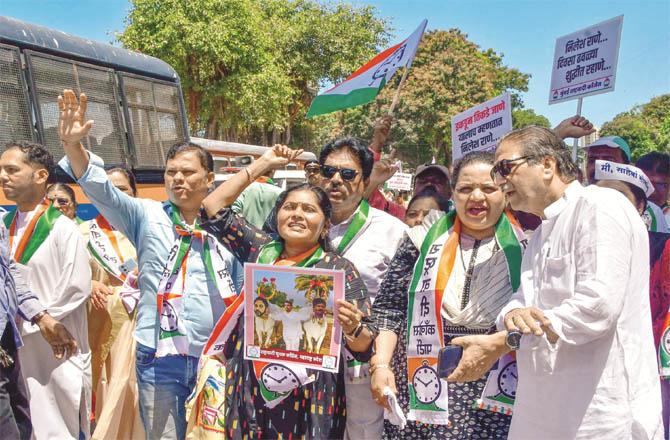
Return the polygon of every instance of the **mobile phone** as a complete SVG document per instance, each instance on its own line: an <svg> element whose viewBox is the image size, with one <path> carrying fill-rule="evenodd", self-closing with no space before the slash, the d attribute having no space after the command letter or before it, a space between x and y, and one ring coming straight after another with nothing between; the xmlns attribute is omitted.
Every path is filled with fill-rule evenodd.
<svg viewBox="0 0 670 440"><path fill-rule="evenodd" d="M438 356L438 376L441 378L445 378L451 374L456 368L461 359L463 350L462 347L453 345L447 345L440 349Z"/></svg>
<svg viewBox="0 0 670 440"><path fill-rule="evenodd" d="M132 258L127 260L119 266L119 268L124 275L128 275L131 272L136 268L137 268L137 263L134 258L133 260Z"/></svg>

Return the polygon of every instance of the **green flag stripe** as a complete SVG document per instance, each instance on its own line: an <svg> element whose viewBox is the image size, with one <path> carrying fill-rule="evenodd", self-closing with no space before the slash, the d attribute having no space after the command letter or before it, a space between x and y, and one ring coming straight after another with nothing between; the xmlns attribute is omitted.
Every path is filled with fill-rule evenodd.
<svg viewBox="0 0 670 440"><path fill-rule="evenodd" d="M21 257L20 263L25 265L41 245L46 239L53 228L54 225L57 220L62 214L61 212L51 205L40 218L35 226L33 233Z"/></svg>
<svg viewBox="0 0 670 440"><path fill-rule="evenodd" d="M499 245L505 254L510 282L513 292L516 292L520 285L520 270L522 258L522 253L521 246L514 232L513 227L506 214L504 212L496 225L495 232L496 239Z"/></svg>
<svg viewBox="0 0 670 440"><path fill-rule="evenodd" d="M383 85L378 88L366 88L356 89L347 94L327 94L317 96L313 101L306 116L308 118L364 104L374 100Z"/></svg>
<svg viewBox="0 0 670 440"><path fill-rule="evenodd" d="M338 252L343 253L346 248L351 241L356 235L359 231L364 225L367 220L369 213L369 204L367 200L363 199L359 205L357 209L354 217L351 223L347 229L341 241L338 246Z"/></svg>

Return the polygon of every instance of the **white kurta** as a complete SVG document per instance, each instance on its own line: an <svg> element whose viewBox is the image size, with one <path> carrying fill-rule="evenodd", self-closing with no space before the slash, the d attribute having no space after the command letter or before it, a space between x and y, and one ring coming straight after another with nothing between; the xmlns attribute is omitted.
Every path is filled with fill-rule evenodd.
<svg viewBox="0 0 670 440"><path fill-rule="evenodd" d="M37 326L27 322L23 323L24 346L19 352L23 376L28 386L31 416L35 438L39 440L48 439L79 439L80 429L89 437L88 421L91 408L91 357L88 343L86 301L91 291L91 272L84 240L76 224L63 215L56 220L53 229L28 262L27 268L30 287L51 316L63 323L75 339L78 346L78 353L65 360L56 359L49 344L42 337ZM17 221L17 236L13 241L14 248L35 211L28 213L19 213Z"/></svg>
<svg viewBox="0 0 670 440"><path fill-rule="evenodd" d="M521 287L499 316L499 324L506 313L514 308L532 306L544 311L560 339L554 346L545 337L523 336L517 355L519 379L509 439L662 439L661 401L649 306L649 253L647 232L640 217L627 199L614 190L592 186L585 188L573 181L563 197L544 210L546 219L532 237L523 257Z"/></svg>
<svg viewBox="0 0 670 440"><path fill-rule="evenodd" d="M370 207L367 221L363 226L360 231L342 252L343 256L354 264L366 286L372 304L390 263L404 237L407 226L400 220L383 211ZM376 404L372 398L370 390L370 378L367 372L368 364L363 367L363 377L351 378L345 374L345 382L347 402L347 421L345 439L357 440L362 439L366 440L380 438L383 430L383 408ZM355 212L346 220L336 225L332 225L329 232L329 237L334 247L338 247L354 218Z"/></svg>

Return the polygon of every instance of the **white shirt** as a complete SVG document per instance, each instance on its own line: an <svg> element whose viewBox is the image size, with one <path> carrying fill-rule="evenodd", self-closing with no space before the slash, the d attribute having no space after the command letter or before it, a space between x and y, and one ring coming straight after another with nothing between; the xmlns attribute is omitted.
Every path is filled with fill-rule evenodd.
<svg viewBox="0 0 670 440"><path fill-rule="evenodd" d="M286 339L302 339L302 322L306 321L310 319L312 310L309 305L304 305L300 310L293 309L289 312L284 309L280 308L274 304L270 304L271 317L276 321L282 321L283 337Z"/></svg>
<svg viewBox="0 0 670 440"><path fill-rule="evenodd" d="M661 401L649 306L649 258L648 235L638 213L624 196L614 190L593 186L585 188L573 181L562 197L544 210L546 218L530 240L522 261L521 287L499 314L499 326L506 313L515 308L532 306L541 309L550 320L560 340L553 346L545 337L523 336L517 355L519 378L513 418L509 434L509 439L662 439Z"/></svg>
<svg viewBox="0 0 670 440"><path fill-rule="evenodd" d="M653 232L670 233L670 227L667 222L663 210L657 205L653 201L648 200L646 209L642 216L643 220L649 231Z"/></svg>
<svg viewBox="0 0 670 440"><path fill-rule="evenodd" d="M360 234L352 240L342 254L346 259L352 262L359 272L364 282L372 302L377 293L383 278L393 257L403 238L407 226L400 220L380 210L370 207L366 223L362 228ZM353 219L355 212L348 219L336 225L330 227L329 238L336 249Z"/></svg>

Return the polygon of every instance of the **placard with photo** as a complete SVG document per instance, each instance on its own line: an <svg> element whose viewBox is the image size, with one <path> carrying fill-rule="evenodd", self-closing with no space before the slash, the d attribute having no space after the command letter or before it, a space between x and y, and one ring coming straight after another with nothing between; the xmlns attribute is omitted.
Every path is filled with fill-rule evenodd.
<svg viewBox="0 0 670 440"><path fill-rule="evenodd" d="M344 271L296 267L287 267L259 264L245 264L245 358L251 360L278 363L290 363L308 368L337 373L339 366L342 333L334 305L336 300L344 298Z"/></svg>

